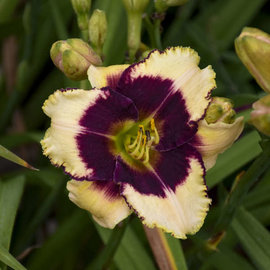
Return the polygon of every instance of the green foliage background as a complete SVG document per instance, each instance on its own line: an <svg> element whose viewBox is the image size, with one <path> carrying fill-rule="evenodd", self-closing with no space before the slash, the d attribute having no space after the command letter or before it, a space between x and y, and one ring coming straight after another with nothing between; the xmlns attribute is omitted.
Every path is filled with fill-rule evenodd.
<svg viewBox="0 0 270 270"><path fill-rule="evenodd" d="M39 142L49 124L49 120L42 112L41 107L45 99L56 89L68 87L79 87L78 83L68 80L60 71L54 67L49 57L49 51L53 41L79 36L76 18L69 0L31 0L27 1L9 0L0 0L0 28L1 50L0 81L0 144L15 152L39 169L39 171L29 171L2 159L0 165L0 269L5 270L7 265L14 269L40 270L45 269L100 269L102 262L111 262L106 266L110 269L152 270L158 268L146 238L140 221L133 215L129 221L125 231L120 229L113 231L101 228L91 220L88 214L71 203L68 199L65 183L68 179L60 169L54 168L42 154ZM269 154L258 156L269 144L259 144L260 136L248 123L242 136L229 150L219 156L216 166L207 173L207 183L213 203L203 228L196 235L182 241L166 236L178 269L223 270L235 270L270 269L270 179ZM239 34L244 26L256 27L270 33L269 0L190 0L182 7L169 9L163 22L162 41L163 48L176 45L189 46L195 49L201 57L201 67L211 64L217 74L217 88L213 95L229 97L234 101L236 107L248 106L264 94L237 57L234 50L234 40ZM108 33L103 52L105 56L105 65L125 63L127 46L126 14L121 0L95 0L92 6L106 11L108 22ZM228 193L236 177L241 171L250 169L251 163L253 170L245 179L245 185L240 186L239 196L233 201L230 212L223 207ZM219 226L227 231L216 252L207 250L205 243L214 233L216 222L222 214L226 221ZM150 44L144 23L142 39L144 43ZM240 112L248 120L250 109ZM252 162L258 157L261 166L255 166ZM153 12L153 4L150 4L147 11L149 15Z"/></svg>

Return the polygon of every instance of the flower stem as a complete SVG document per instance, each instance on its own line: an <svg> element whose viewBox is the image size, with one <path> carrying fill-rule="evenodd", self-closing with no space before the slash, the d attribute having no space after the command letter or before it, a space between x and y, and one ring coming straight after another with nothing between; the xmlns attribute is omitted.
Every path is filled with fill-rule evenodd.
<svg viewBox="0 0 270 270"><path fill-rule="evenodd" d="M158 15L157 14L157 18L155 18L154 25L154 35L156 48L162 50L161 33L161 23L163 19L163 17Z"/></svg>
<svg viewBox="0 0 270 270"><path fill-rule="evenodd" d="M89 43L89 36L88 29L86 30L81 30L81 35L83 40L87 43Z"/></svg>
<svg viewBox="0 0 270 270"><path fill-rule="evenodd" d="M129 51L130 63L132 63L134 62L136 53L139 48L141 40L141 31L142 17L141 13L131 12L130 12L127 14L128 18L128 45Z"/></svg>
<svg viewBox="0 0 270 270"><path fill-rule="evenodd" d="M154 255L157 263L159 267L159 269L163 270L167 269L168 270L176 270L177 268L172 252L169 246L165 236L161 229L156 229L158 228L151 229L145 226L144 225L144 230Z"/></svg>
<svg viewBox="0 0 270 270"><path fill-rule="evenodd" d="M148 15L145 15L144 19L145 25L150 41L151 46L152 48L156 48L157 46L155 37L154 32L154 26L151 21Z"/></svg>

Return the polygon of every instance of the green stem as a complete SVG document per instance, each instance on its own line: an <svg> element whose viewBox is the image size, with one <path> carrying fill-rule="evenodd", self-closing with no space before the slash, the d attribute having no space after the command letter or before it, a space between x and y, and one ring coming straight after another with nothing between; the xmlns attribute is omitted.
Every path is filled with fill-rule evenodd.
<svg viewBox="0 0 270 270"><path fill-rule="evenodd" d="M81 89L85 89L86 90L91 88L91 87L88 80L83 80L81 81L80 82L80 87Z"/></svg>
<svg viewBox="0 0 270 270"><path fill-rule="evenodd" d="M154 35L156 48L162 50L161 34L160 30L161 26L161 22L162 20L160 18L156 18L158 19L155 19L154 26Z"/></svg>
<svg viewBox="0 0 270 270"><path fill-rule="evenodd" d="M81 34L82 38L85 42L89 43L89 34L88 29L84 30L81 30Z"/></svg>
<svg viewBox="0 0 270 270"><path fill-rule="evenodd" d="M144 19L145 23L146 30L147 30L151 45L152 48L156 48L157 47L156 40L154 34L154 26L150 19L148 15L146 15Z"/></svg>
<svg viewBox="0 0 270 270"><path fill-rule="evenodd" d="M94 262L89 265L86 269L87 270L96 270L107 269L109 266L120 244L128 224L129 219L126 220L121 223L123 224L118 224L111 234L107 244L103 250L94 261Z"/></svg>
<svg viewBox="0 0 270 270"><path fill-rule="evenodd" d="M225 231L230 224L238 207L240 206L244 198L248 191L265 171L270 165L270 140L262 142L263 151L261 154L253 163L237 183L234 188L228 196L222 212L214 230L215 233L218 233L222 231Z"/></svg>
<svg viewBox="0 0 270 270"><path fill-rule="evenodd" d="M141 33L142 17L141 13L134 13L130 12L126 15L128 15L128 45L129 51L130 63L132 63L134 62L136 53L140 46L141 38Z"/></svg>

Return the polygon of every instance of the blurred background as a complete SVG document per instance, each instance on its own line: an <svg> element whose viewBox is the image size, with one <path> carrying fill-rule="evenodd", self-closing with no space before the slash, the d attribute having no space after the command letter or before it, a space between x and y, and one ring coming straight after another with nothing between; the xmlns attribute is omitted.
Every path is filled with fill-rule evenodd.
<svg viewBox="0 0 270 270"><path fill-rule="evenodd" d="M41 107L46 98L58 88L80 87L80 83L68 79L53 64L50 58L50 48L54 41L80 37L76 16L69 0L0 0L0 38L1 42L0 67L0 144L17 154L40 171L26 169L0 158L0 246L0 261L4 261L6 254L2 249L8 251L29 270L77 269L95 269L93 263L106 247L111 231L101 228L93 222L87 213L71 203L65 186L68 179L61 170L53 167L48 159L44 157L39 143L49 125L49 120L42 111ZM194 236L181 242L168 236L168 240L173 252L178 269L202 269L235 270L270 269L270 235L268 230L270 223L270 170L266 171L243 199L242 206L228 227L226 235L216 251L204 251L203 244L212 234L214 225L222 210L225 198L236 177L241 171L246 170L261 151L259 144L260 136L248 123L241 138L233 146L219 157L216 166L207 173L207 183L213 203L203 228ZM201 57L201 68L211 64L217 75L217 88L212 95L232 98L237 112L248 120L251 104L260 98L264 93L238 58L234 48L234 41L244 26L256 27L270 34L270 2L266 0L190 0L182 6L169 8L161 25L161 39L163 48L171 46L189 46L197 51ZM91 12L97 8L105 11L108 24L106 40L103 48L104 66L128 62L126 11L121 0L92 0ZM107 269L158 269L140 221L133 215L115 254ZM142 42L151 47L145 19L142 26ZM144 18L153 19L154 5L151 0ZM0 263L0 269L7 269L4 263Z"/></svg>

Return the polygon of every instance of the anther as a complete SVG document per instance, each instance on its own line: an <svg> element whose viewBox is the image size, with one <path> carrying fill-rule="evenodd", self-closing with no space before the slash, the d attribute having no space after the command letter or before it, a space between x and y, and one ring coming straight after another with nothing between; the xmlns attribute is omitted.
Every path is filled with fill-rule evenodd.
<svg viewBox="0 0 270 270"><path fill-rule="evenodd" d="M158 144L160 139L159 136L159 135L155 126L154 118L153 120L152 118L150 123L151 127L151 130L154 132L155 136L155 144Z"/></svg>
<svg viewBox="0 0 270 270"><path fill-rule="evenodd" d="M145 130L145 134L147 138L147 142L151 140L150 130L149 132L149 130Z"/></svg>

